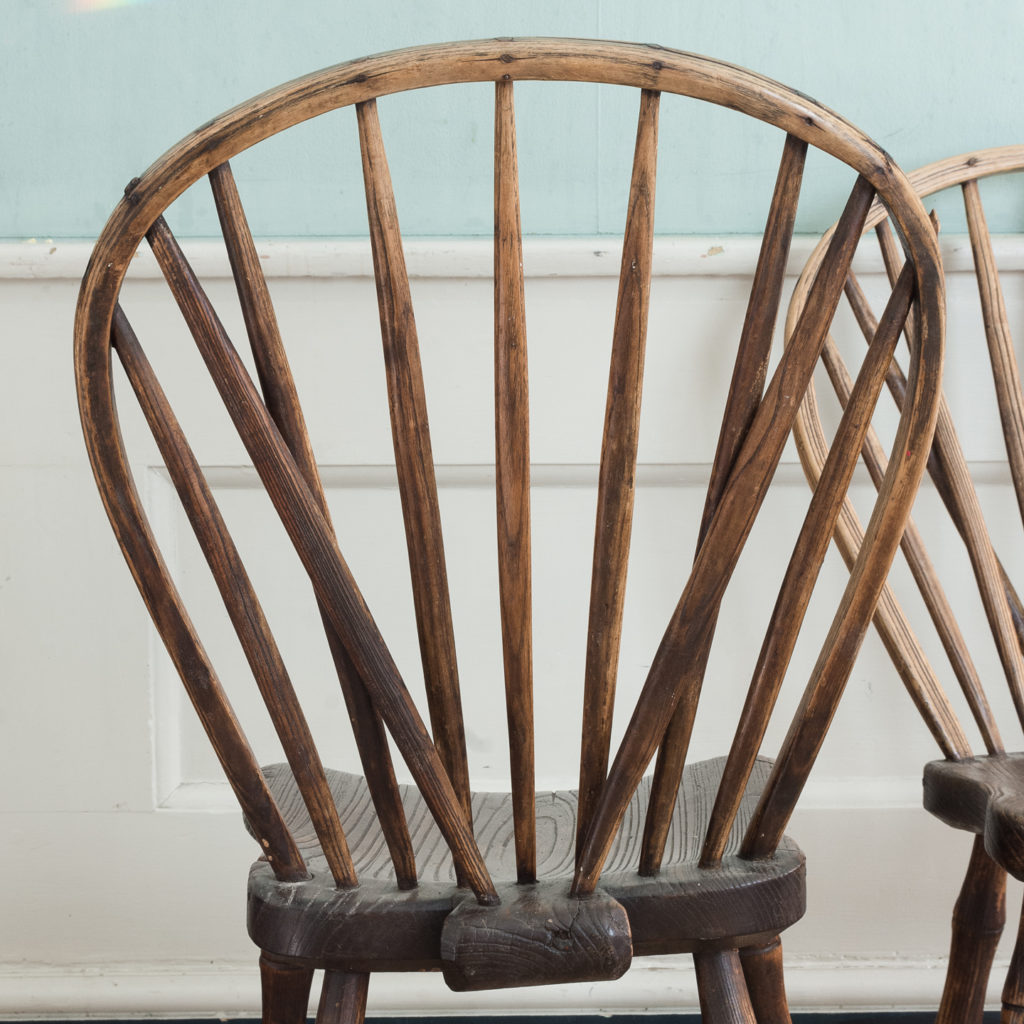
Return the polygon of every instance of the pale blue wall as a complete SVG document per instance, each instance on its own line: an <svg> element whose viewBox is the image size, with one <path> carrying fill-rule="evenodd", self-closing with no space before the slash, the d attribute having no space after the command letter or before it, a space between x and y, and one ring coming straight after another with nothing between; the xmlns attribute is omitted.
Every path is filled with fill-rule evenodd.
<svg viewBox="0 0 1024 1024"><path fill-rule="evenodd" d="M970 148L1024 141L1023 0L847 0L700 0L306 0L152 0L114 9L79 11L73 7L91 0L0 0L0 237L94 237L126 182L187 131L249 95L310 70L356 56L413 43L509 34L575 35L650 41L718 56L780 79L841 112L881 142L906 168ZM590 234L620 230L621 184L628 171L635 100L567 88L564 122L523 89L520 104L521 160L525 189L533 198L523 214L528 232ZM409 234L470 234L488 230L491 93L477 88L453 92L441 104L416 96L381 110L386 136L394 140L392 159L404 229ZM735 115L723 114L713 150L687 148L688 113L682 104L665 113L658 230L681 233L758 231L779 142L772 135L740 133ZM295 236L361 233L365 227L350 111L335 116L335 135L298 130L296 143L237 169L257 234ZM806 198L798 229L816 232L832 221L839 182L828 178ZM1024 230L1024 198L1006 191L990 214L996 230ZM177 211L180 234L209 235L213 223L204 203L189 203ZM692 182L710 166L718 173L698 192ZM398 140L406 127L420 133L403 147ZM602 106L603 131L595 131L598 102Z"/></svg>

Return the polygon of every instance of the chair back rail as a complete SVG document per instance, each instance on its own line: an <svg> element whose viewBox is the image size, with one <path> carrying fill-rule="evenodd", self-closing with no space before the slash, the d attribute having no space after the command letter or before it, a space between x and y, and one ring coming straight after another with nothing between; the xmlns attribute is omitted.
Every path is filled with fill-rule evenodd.
<svg viewBox="0 0 1024 1024"><path fill-rule="evenodd" d="M87 442L100 489L126 557L251 824L280 879L299 878L306 871L158 552L132 479L113 404L111 347L125 368L268 707L337 886L356 885L355 869L305 719L251 583L195 457L118 302L125 273L137 246L147 239L233 424L312 584L370 792L401 888L417 885L415 857L389 751L389 732L451 851L458 879L485 905L499 899L474 834L454 632L423 374L395 199L378 116L378 100L394 92L454 82L492 82L494 89L494 403L498 576L517 876L522 883L537 879L531 572L530 437L525 293L516 142L515 82L525 80L602 82L637 89L639 111L614 320L600 464L585 658L574 896L593 893L622 818L648 764L658 756L638 868L648 875L660 870L723 596L768 491L846 284L854 249L875 207L891 212L906 247L886 311L868 333L869 348L858 377L846 384L845 412L785 573L704 840L703 865L721 862L831 535L848 524L843 498L861 449L873 446L868 423L902 329L916 339L892 459L877 458L881 491L842 601L741 852L749 858L772 854L813 762L872 614L928 453L942 350L941 281L935 236L908 183L883 152L836 115L774 82L706 58L635 44L536 39L483 41L417 48L351 62L274 89L200 128L134 182L107 224L85 276L76 322L76 369ZM782 155L740 337L691 569L609 769L613 714L632 527L652 264L659 112L668 93L726 105L782 131ZM425 726L338 544L285 347L229 160L285 128L341 106L355 106L396 464L431 731ZM857 179L772 379L767 373L807 152L811 145L850 165ZM208 174L260 386L254 383L163 215L169 204ZM936 712L935 727L960 751L960 735Z"/></svg>

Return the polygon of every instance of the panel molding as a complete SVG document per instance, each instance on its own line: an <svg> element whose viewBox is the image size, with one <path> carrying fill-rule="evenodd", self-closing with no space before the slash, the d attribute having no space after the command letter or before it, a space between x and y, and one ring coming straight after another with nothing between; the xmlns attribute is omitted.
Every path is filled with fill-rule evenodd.
<svg viewBox="0 0 1024 1024"><path fill-rule="evenodd" d="M264 272L269 278L372 278L372 261L367 240L346 238L331 240L260 240L257 245ZM748 274L757 263L760 236L660 236L655 239L653 275L663 277L700 277ZM524 239L524 271L528 278L563 277L617 277L622 241L611 236L556 238L536 237ZM490 238L412 238L403 243L410 277L421 278L490 278L493 273L493 244ZM81 279L92 250L92 242L34 240L0 244L0 279ZM220 241L194 240L182 244L195 270L204 278L231 277L225 249ZM993 244L998 265L1005 271L1024 271L1024 234L994 235ZM946 273L972 270L970 238L963 233L942 237L942 253ZM819 238L815 235L797 235L793 241L787 274L794 277L802 270ZM148 250L138 250L131 269L133 278L157 278L161 274L154 258ZM883 269L880 256L873 247L862 247L853 264L858 273L879 273Z"/></svg>
<svg viewBox="0 0 1024 1024"><path fill-rule="evenodd" d="M0 1019L34 1019L50 1015L96 1016L211 1017L259 1016L259 981L255 949L252 962L202 963L120 963L99 968L89 965L24 965L0 970ZM369 1011L371 1015L404 1014L431 1016L476 1013L564 1012L569 1005L575 1013L623 1013L698 1009L694 972L689 957L637 959L627 974L612 985L558 986L452 995L439 977L413 974L375 975L370 984ZM904 959L861 957L787 957L786 985L793 1010L900 1010L935 1009L941 992L946 962L942 959ZM999 1006L999 982L1009 962L997 959L992 972L988 1004Z"/></svg>

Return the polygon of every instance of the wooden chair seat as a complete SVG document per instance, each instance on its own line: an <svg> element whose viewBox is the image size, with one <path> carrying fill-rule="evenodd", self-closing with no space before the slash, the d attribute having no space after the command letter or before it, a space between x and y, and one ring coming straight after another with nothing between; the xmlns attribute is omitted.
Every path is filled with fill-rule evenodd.
<svg viewBox="0 0 1024 1024"><path fill-rule="evenodd" d="M306 882L280 883L266 862L256 863L249 878L249 935L264 951L315 962L320 966L356 971L442 967L441 934L445 919L462 895L456 885L451 855L417 788L399 787L414 845L420 883L414 890L396 889L392 864L373 811L368 786L361 776L328 770L327 777L360 879L359 888L341 891L334 885L299 789L287 764L265 767L268 784L313 876ZM644 779L630 803L602 875L601 890L626 908L635 955L689 952L732 936L744 936L744 945L772 938L804 915L804 856L787 836L770 859L749 860L736 857L740 839L771 771L771 760L758 759L720 868L713 872L698 866L703 839L725 765L725 757L686 766L659 875L645 878L636 871L651 786L650 776ZM537 793L538 883L564 893L574 871L577 798L575 791ZM473 793L473 814L480 848L503 901L515 885L516 873L511 796L505 793Z"/></svg>
<svg viewBox="0 0 1024 1024"><path fill-rule="evenodd" d="M956 761L939 760L926 765L924 771L924 808L950 826L983 837L987 854L1018 879L1024 879L1024 753L999 753Z"/></svg>

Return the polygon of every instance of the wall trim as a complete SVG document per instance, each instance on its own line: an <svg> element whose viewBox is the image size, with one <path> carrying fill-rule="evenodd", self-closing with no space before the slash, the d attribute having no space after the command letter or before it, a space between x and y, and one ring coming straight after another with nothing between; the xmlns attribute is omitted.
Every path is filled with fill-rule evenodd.
<svg viewBox="0 0 1024 1024"><path fill-rule="evenodd" d="M23 1019L150 1016L157 1017L258 1017L259 981L255 952L251 963L114 964L102 968L85 965L54 966L25 964L0 969L0 1019ZM369 1015L413 1014L425 1017L449 1017L480 1013L508 1015L542 1012L559 1015L570 1014L695 1011L698 1005L693 970L688 957L639 959L625 977L610 985L548 986L511 992L449 993L439 976L427 982L417 974L376 975L370 985ZM945 967L944 959L796 958L787 963L787 987L794 1010L902 1011L935 1009L941 992ZM998 979L1004 975L1008 963L997 961L988 1000L998 1007Z"/></svg>
<svg viewBox="0 0 1024 1024"><path fill-rule="evenodd" d="M260 240L257 245L266 276L273 278L372 278L372 263L366 239ZM750 273L756 263L760 239L756 236L662 236L655 239L654 276L727 276ZM608 235L594 238L527 238L524 243L524 266L527 278L618 276L621 241ZM80 280L92 249L92 242L29 239L23 242L0 243L0 279ZM491 278L494 250L490 238L444 239L412 238L404 244L410 277L428 278ZM183 247L196 272L205 277L227 277L231 274L222 242L210 240L184 240ZM993 244L997 262L1003 270L1024 270L1024 234L994 235ZM968 236L952 234L942 239L942 253L947 272L969 271L972 267ZM818 239L817 235L798 235L793 239L788 272L793 277L801 271ZM141 278L157 278L161 273L150 251L141 248L133 262L132 275ZM859 273L881 273L881 260L874 246L863 246L853 265Z"/></svg>

